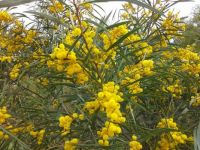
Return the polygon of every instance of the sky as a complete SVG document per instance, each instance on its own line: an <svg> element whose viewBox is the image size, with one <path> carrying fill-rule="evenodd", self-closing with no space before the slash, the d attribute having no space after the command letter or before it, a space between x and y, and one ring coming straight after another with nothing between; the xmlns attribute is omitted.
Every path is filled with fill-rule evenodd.
<svg viewBox="0 0 200 150"><path fill-rule="evenodd" d="M192 12L193 12L193 8L199 5L200 7L200 0L193 0L193 2L182 2L175 5L172 9L175 9L175 11L180 12L180 16L182 17L191 16ZM112 9L116 9L121 8L120 5L121 7L121 2L107 2L103 4L101 4L106 11L106 12L110 12Z"/></svg>
<svg viewBox="0 0 200 150"><path fill-rule="evenodd" d="M200 0L192 0L195 2L184 2L176 4L173 8L174 9L176 10L174 11L178 11L180 12L180 16L183 17L190 17L193 11L193 8L199 5L200 7ZM112 10L116 10L121 8L121 2L107 2L103 3L100 3L100 4L105 11L107 13L108 13ZM30 4L27 6L18 6L18 8L13 11L19 13L20 13L24 11L30 10Z"/></svg>

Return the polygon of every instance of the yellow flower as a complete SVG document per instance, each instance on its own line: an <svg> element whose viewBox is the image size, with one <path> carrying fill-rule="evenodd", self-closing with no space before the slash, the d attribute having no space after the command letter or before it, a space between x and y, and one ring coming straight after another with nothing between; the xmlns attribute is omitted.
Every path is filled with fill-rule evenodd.
<svg viewBox="0 0 200 150"><path fill-rule="evenodd" d="M50 12L55 13L59 13L63 11L64 10L64 6L58 1L53 0L53 5L49 6L48 8Z"/></svg>
<svg viewBox="0 0 200 150"><path fill-rule="evenodd" d="M8 23L12 21L13 21L13 17L6 11L0 11L0 19L2 23L2 21Z"/></svg>
<svg viewBox="0 0 200 150"><path fill-rule="evenodd" d="M73 120L73 118L71 118L71 117L67 115L68 116L61 116L59 119L59 126L63 128L63 130L62 133L63 131L62 135L66 135L70 132L71 124Z"/></svg>
<svg viewBox="0 0 200 150"><path fill-rule="evenodd" d="M130 150L141 150L142 148L142 147L141 143L137 141L137 138L134 134L132 137L132 141L129 142Z"/></svg>
<svg viewBox="0 0 200 150"><path fill-rule="evenodd" d="M76 27L76 29L75 27L71 33L73 36L80 36L82 31L81 30L80 28Z"/></svg>
<svg viewBox="0 0 200 150"><path fill-rule="evenodd" d="M156 150L175 149L176 148L178 144L185 144L187 140L188 141L189 141L188 136L178 131L172 131L168 133L164 133L161 135L161 139L158 142L158 148L157 146ZM178 130L177 124L174 122L173 118L164 118L158 123L157 128L169 128L173 129Z"/></svg>
<svg viewBox="0 0 200 150"><path fill-rule="evenodd" d="M79 140L77 138L73 138L73 139L69 141L65 141L64 148L64 150L75 150L77 143L78 145Z"/></svg>
<svg viewBox="0 0 200 150"><path fill-rule="evenodd" d="M10 73L9 74L9 75L12 80L16 80L19 75L20 69L22 66L21 64L16 64L12 69Z"/></svg>
<svg viewBox="0 0 200 150"><path fill-rule="evenodd" d="M109 138L111 138L116 135L121 133L121 128L119 127L120 126L111 122L106 122L105 125L106 126L102 128L101 131L97 131L97 133L102 139L97 142L102 146L109 146Z"/></svg>
<svg viewBox="0 0 200 150"><path fill-rule="evenodd" d="M1 124L5 123L7 119L11 117L11 115L7 113L7 108L6 107L2 107L1 109L0 107L0 124Z"/></svg>

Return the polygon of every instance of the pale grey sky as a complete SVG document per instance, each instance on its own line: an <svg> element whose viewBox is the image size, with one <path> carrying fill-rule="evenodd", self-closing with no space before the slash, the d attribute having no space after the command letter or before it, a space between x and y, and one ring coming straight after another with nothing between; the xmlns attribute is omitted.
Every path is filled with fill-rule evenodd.
<svg viewBox="0 0 200 150"><path fill-rule="evenodd" d="M180 13L180 15L181 17L190 16L193 11L193 8L198 5L200 5L200 0L192 0L195 2L184 2L176 4L173 8L174 9L176 10L174 11L179 11ZM111 10L121 8L121 4L123 3L120 2L108 2L100 5L107 11L105 12L110 12Z"/></svg>
<svg viewBox="0 0 200 150"><path fill-rule="evenodd" d="M193 8L198 5L200 5L200 0L192 0L195 2L185 2L179 3L172 8L176 10L174 11L178 11L180 12L180 16L182 17L186 17L186 16L190 17L192 12L193 12ZM122 2L106 2L104 3L99 3L97 4L101 4L102 8L107 12L109 13L112 10L120 9L121 7ZM19 7L12 12L20 12L20 13L24 11L29 10L31 9L30 4L27 6L17 6Z"/></svg>

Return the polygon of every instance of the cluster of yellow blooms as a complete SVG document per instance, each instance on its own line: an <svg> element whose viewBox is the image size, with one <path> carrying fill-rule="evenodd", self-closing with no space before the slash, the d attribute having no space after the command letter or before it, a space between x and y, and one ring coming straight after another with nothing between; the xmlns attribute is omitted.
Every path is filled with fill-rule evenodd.
<svg viewBox="0 0 200 150"><path fill-rule="evenodd" d="M121 15L120 17L124 20L128 19L130 16L130 14L134 14L136 9L131 3L124 3L122 6L124 10L124 11Z"/></svg>
<svg viewBox="0 0 200 150"><path fill-rule="evenodd" d="M46 78L41 78L37 81L40 82L42 85L47 86L49 84L49 80Z"/></svg>
<svg viewBox="0 0 200 150"><path fill-rule="evenodd" d="M19 77L20 68L23 66L21 64L18 64L14 65L14 66L9 74L10 78L13 80L17 79L18 75Z"/></svg>
<svg viewBox="0 0 200 150"><path fill-rule="evenodd" d="M71 123L72 125L73 119L73 118L67 115L65 116L61 116L59 119L59 126L63 128L62 134L63 136L68 134L69 132L70 134Z"/></svg>
<svg viewBox="0 0 200 150"><path fill-rule="evenodd" d="M83 7L83 10L87 10L92 11L93 9L93 5L90 3L84 2L86 3L82 3L79 5Z"/></svg>
<svg viewBox="0 0 200 150"><path fill-rule="evenodd" d="M111 57L113 60L117 52L113 49L112 49L108 51L103 51L103 49L94 44L94 38L96 35L96 30L95 28L84 21L81 22L81 27L78 26L73 28L72 31L67 34L65 39L65 43L70 46L71 46L74 44L75 44L75 48L79 48L81 44L82 55L84 56L91 55L91 62L94 62L97 67L100 67L105 65L106 67L105 63L106 59L110 57ZM113 42L111 44L111 40L115 34L114 31L110 33L102 33L100 36L102 41L104 44L104 49L106 49L110 47ZM83 40L82 44L81 40L76 41L79 36L82 36ZM117 30L118 29L121 33L121 27L116 27L115 30ZM119 32L115 31L116 32L119 34ZM85 32L82 32L83 31Z"/></svg>
<svg viewBox="0 0 200 150"><path fill-rule="evenodd" d="M0 56L0 62L6 62L10 63L14 57L13 56L15 55L16 59L15 57L16 60L18 56L19 55L12 54L20 51L24 48L28 48L28 45L33 44L34 40L34 39L36 36L36 31L35 31L31 29L25 29L22 23L6 11L0 11L0 49L2 50L3 56ZM16 63L10 72L9 75L12 80L14 80L18 77L20 70L20 69L22 66L19 62L17 65Z"/></svg>
<svg viewBox="0 0 200 150"><path fill-rule="evenodd" d="M141 143L137 141L137 138L134 134L132 137L132 141L129 142L130 150L141 150L142 148L142 147Z"/></svg>
<svg viewBox="0 0 200 150"><path fill-rule="evenodd" d="M34 39L37 35L36 31L35 31L32 29L25 29L22 23L18 20L14 18L11 18L14 20L10 23L12 23L12 25L10 25L8 29L0 25L1 29L0 30L0 48L7 50L6 53L12 53L20 51L20 50L28 48L28 44L29 45L33 44L34 40ZM7 30L10 32L5 32L5 30ZM11 34L12 32L12 36Z"/></svg>
<svg viewBox="0 0 200 150"><path fill-rule="evenodd" d="M128 46L128 48L132 49L131 50L138 59L143 59L145 57L149 56L153 51L152 46L151 46L146 42L142 41L141 37L139 35L135 34L131 35L124 40L124 44Z"/></svg>
<svg viewBox="0 0 200 150"><path fill-rule="evenodd" d="M41 129L40 131L30 131L30 135L35 138L37 138L37 144L40 145L41 145L44 137L45 131L45 129Z"/></svg>
<svg viewBox="0 0 200 150"><path fill-rule="evenodd" d="M82 114L73 113L72 116L67 115L65 116L61 116L59 119L59 126L63 128L62 135L63 136L68 134L69 132L70 134L71 125L74 119L84 120L82 119L84 119L84 115Z"/></svg>
<svg viewBox="0 0 200 150"><path fill-rule="evenodd" d="M8 140L9 139L9 135L5 134L3 133L5 132L0 131L0 140L5 139L3 140Z"/></svg>
<svg viewBox="0 0 200 150"><path fill-rule="evenodd" d="M103 146L109 146L109 142L108 140L116 135L121 133L122 132L120 126L117 124L107 121L105 123L105 127L102 128L101 131L97 131L97 133L102 139L103 140L99 140L98 143Z"/></svg>
<svg viewBox="0 0 200 150"><path fill-rule="evenodd" d="M50 5L48 8L51 13L59 13L64 11L64 8L63 3L62 5L59 1L55 0L52 0L53 5Z"/></svg>
<svg viewBox="0 0 200 150"><path fill-rule="evenodd" d="M99 95L95 101L87 102L86 101L85 107L89 112L90 114L94 113L97 109L101 109L99 110L102 111L106 113L108 120L109 118L111 122L117 123L121 123L125 122L125 118L123 117L121 112L120 109L120 102L124 101L123 100L121 96L122 96L122 93L119 92L119 87L117 84L116 86L114 82L108 82L108 83L103 85L103 90L97 94Z"/></svg>
<svg viewBox="0 0 200 150"><path fill-rule="evenodd" d="M10 126L7 126L4 128L14 135L17 135L20 131L24 131L24 127L17 127L17 128L12 125L8 125Z"/></svg>
<svg viewBox="0 0 200 150"><path fill-rule="evenodd" d="M181 80L175 80L173 84L166 86L168 87L163 86L162 90L167 93L169 93L167 92L171 93L174 98L179 99L181 98L184 88L181 86L180 81Z"/></svg>
<svg viewBox="0 0 200 150"><path fill-rule="evenodd" d="M179 31L184 31L185 29L185 25L184 23L180 23L179 13L174 14L172 11L169 11L165 20L163 21L162 26L166 31L167 35L168 33L168 37L170 40L170 37L179 33Z"/></svg>
<svg viewBox="0 0 200 150"><path fill-rule="evenodd" d="M10 56L0 56L0 62L6 62L10 63L12 61L12 57Z"/></svg>
<svg viewBox="0 0 200 150"><path fill-rule="evenodd" d="M138 42L134 44L134 48L135 48L137 52L135 54L137 57L141 59L148 56L153 52L152 47L153 46L151 46L146 42Z"/></svg>
<svg viewBox="0 0 200 150"><path fill-rule="evenodd" d="M100 144L104 146L108 146L109 144L108 139L116 134L117 134L121 133L121 129L118 124L122 123L126 121L125 117L123 117L121 112L120 109L120 102L124 101L123 100L121 96L122 96L122 93L119 92L119 87L117 84L116 86L114 82L108 82L108 83L103 85L103 90L97 94L99 95L95 101L87 102L86 101L85 107L89 112L91 114L95 112L96 110L101 109L99 110L105 112L107 117L110 120L105 123L105 127L103 127L101 131L98 131L98 135L104 139L102 140L100 140L99 143Z"/></svg>
<svg viewBox="0 0 200 150"><path fill-rule="evenodd" d="M42 49L37 49L39 50L34 51L32 55L33 59L35 60L39 60L41 64L44 64L46 61L46 57Z"/></svg>
<svg viewBox="0 0 200 150"><path fill-rule="evenodd" d="M24 129L22 127L18 127L16 128L12 126L14 125L11 125L8 121L8 119L12 117L7 111L7 109L4 105L4 107L0 108L0 125L1 125L7 130L14 135L15 135ZM0 139L8 140L9 139L9 135L8 135L2 131L0 131Z"/></svg>
<svg viewBox="0 0 200 150"><path fill-rule="evenodd" d="M60 72L65 71L68 78L69 77L76 76L76 82L82 84L89 80L87 74L79 64L76 59L77 59L76 56L75 52L71 51L70 51L66 48L65 48L64 44L60 44L59 47L54 48L53 52L50 55L50 56L52 60L48 60L47 63L48 67L53 68Z"/></svg>
<svg viewBox="0 0 200 150"><path fill-rule="evenodd" d="M200 71L200 63L199 65L200 59L199 54L196 52L194 52L194 48L192 46L188 46L185 48L179 48L176 52L175 50L171 52L163 52L164 57L166 57L168 59L176 59L180 61L181 61L181 65L180 68L181 70L197 77L199 77Z"/></svg>
<svg viewBox="0 0 200 150"><path fill-rule="evenodd" d="M169 150L174 149L176 148L178 144L184 144L188 141L190 141L190 138L186 136L188 135L182 133L179 131L170 131L169 133L165 133L161 134L161 138L159 142L158 140L158 148L157 146L156 150ZM173 118L168 118L170 119L164 118L158 123L157 128L168 128L178 130L177 124L174 122Z"/></svg>
<svg viewBox="0 0 200 150"><path fill-rule="evenodd" d="M200 106L200 93L196 93L196 95L191 97L191 104L193 107L197 107Z"/></svg>
<svg viewBox="0 0 200 150"><path fill-rule="evenodd" d="M12 125L7 125L9 126L5 126L5 130L6 130L11 133L11 134L16 135L20 132L21 132L25 131L23 127L17 127L17 128ZM10 136L2 131L0 131L0 139L8 140L10 137Z"/></svg>
<svg viewBox="0 0 200 150"><path fill-rule="evenodd" d="M144 90L140 87L140 82L138 80L145 76L149 76L153 74L153 72L152 70L154 66L154 62L151 60L143 60L138 63L138 64L126 66L123 71L123 76L124 74L123 78L125 79L123 79L121 84L123 85L127 85L129 89L130 93L135 94L140 93ZM119 74L122 76L122 73Z"/></svg>
<svg viewBox="0 0 200 150"><path fill-rule="evenodd" d="M69 141L65 141L64 148L64 150L75 150L77 145L79 141L77 138L73 138L73 139Z"/></svg>
<svg viewBox="0 0 200 150"><path fill-rule="evenodd" d="M6 11L0 11L0 19L2 22L0 24L4 22L9 23L12 21L13 21L13 17Z"/></svg>
<svg viewBox="0 0 200 150"><path fill-rule="evenodd" d="M7 113L7 108L6 107L2 107L1 109L0 107L0 124L2 124L6 122L6 118L7 119L11 117L11 115Z"/></svg>

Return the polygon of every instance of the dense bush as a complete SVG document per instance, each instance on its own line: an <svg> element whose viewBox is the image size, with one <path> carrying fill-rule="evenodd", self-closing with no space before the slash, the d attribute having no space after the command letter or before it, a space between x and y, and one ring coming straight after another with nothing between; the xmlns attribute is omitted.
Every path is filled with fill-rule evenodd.
<svg viewBox="0 0 200 150"><path fill-rule="evenodd" d="M159 150L172 150L176 149L187 150L200 148L199 137L200 131L198 127L200 99L199 87L200 77L200 56L197 49L191 45L183 46L178 42L182 37L186 26L178 15L169 9L176 3L167 0L162 2L158 0L152 1L146 0L123 3L123 9L117 14L119 18L111 21L113 13L103 17L99 12L103 12L102 8L93 2L88 3L79 1L49 0L36 2L35 11L26 12L34 15L35 19L29 19L27 14L11 14L9 9L1 9L0 14L0 92L0 139L0 149L23 150L27 149L42 150L104 149ZM27 17L25 23L20 20Z"/></svg>

